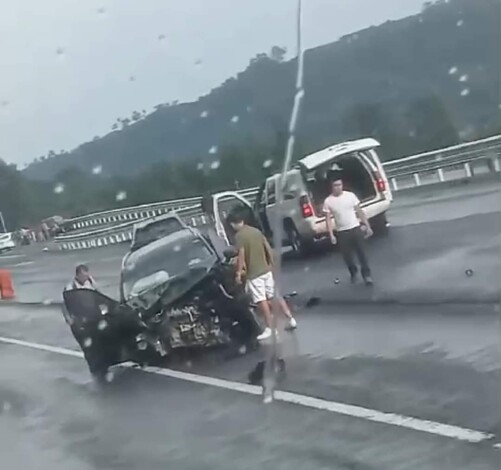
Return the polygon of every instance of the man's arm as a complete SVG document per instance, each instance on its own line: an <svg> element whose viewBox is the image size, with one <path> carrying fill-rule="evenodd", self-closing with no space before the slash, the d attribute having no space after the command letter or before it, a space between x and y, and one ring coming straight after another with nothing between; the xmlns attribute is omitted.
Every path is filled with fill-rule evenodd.
<svg viewBox="0 0 501 470"><path fill-rule="evenodd" d="M355 211L357 216L361 222L367 229L367 236L371 236L373 233L370 223L365 213L361 207L359 202L355 207Z"/></svg>
<svg viewBox="0 0 501 470"><path fill-rule="evenodd" d="M245 251L243 246L241 246L238 250L236 269L236 281L239 285L241 283L243 274L245 269Z"/></svg>

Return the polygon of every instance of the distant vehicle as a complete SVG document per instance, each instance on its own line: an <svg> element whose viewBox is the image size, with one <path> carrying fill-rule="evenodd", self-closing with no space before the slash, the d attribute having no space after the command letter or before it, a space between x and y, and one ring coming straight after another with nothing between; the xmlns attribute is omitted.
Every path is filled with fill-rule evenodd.
<svg viewBox="0 0 501 470"><path fill-rule="evenodd" d="M134 251L171 234L188 227L176 213L170 213L165 215L160 216L135 224L133 229L133 233L130 251Z"/></svg>
<svg viewBox="0 0 501 470"><path fill-rule="evenodd" d="M9 232L10 233L0 233L0 253L6 251L8 251L16 247L16 243L14 241L13 234Z"/></svg>
<svg viewBox="0 0 501 470"><path fill-rule="evenodd" d="M375 150L380 144L372 138L367 138L335 145L305 157L287 173L282 206L279 212L276 203L276 191L281 175L276 174L267 178L259 190L254 206L237 192L224 192L212 196L214 218L218 235L229 244L233 244L234 233L224 220L231 210L239 208L248 214L247 223L260 228L271 241L273 235L272 230L278 216L284 230L284 244L301 253L307 252L316 241L328 237L325 216L322 210L324 200L330 192L328 185L328 171L340 171L346 190L354 192L358 197L375 233L385 233L389 225L386 218L386 213L392 201L392 195L383 166Z"/></svg>

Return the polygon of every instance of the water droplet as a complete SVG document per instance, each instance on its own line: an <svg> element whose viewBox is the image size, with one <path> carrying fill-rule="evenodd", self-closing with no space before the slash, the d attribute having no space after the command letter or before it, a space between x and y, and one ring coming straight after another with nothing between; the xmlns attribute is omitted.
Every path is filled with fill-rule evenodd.
<svg viewBox="0 0 501 470"><path fill-rule="evenodd" d="M199 66L200 65L203 63L202 59L198 59L195 61L195 65Z"/></svg>
<svg viewBox="0 0 501 470"><path fill-rule="evenodd" d="M305 266L304 268L304 272L309 272L310 271L310 267L309 266Z"/></svg>
<svg viewBox="0 0 501 470"><path fill-rule="evenodd" d="M464 21L462 20L458 20L457 25L459 27L461 27L464 23Z"/></svg>
<svg viewBox="0 0 501 470"><path fill-rule="evenodd" d="M358 33L357 35L356 33L352 35L352 39L355 40L359 39L358 38Z"/></svg>
<svg viewBox="0 0 501 470"><path fill-rule="evenodd" d="M165 40L166 36L164 34L160 34L158 37L158 40L161 41Z"/></svg>
<svg viewBox="0 0 501 470"><path fill-rule="evenodd" d="M234 115L231 119L231 123L235 124L239 122L239 117L238 115Z"/></svg>
<svg viewBox="0 0 501 470"><path fill-rule="evenodd" d="M212 146L209 150L209 154L216 154L218 150L218 147L216 146Z"/></svg>
<svg viewBox="0 0 501 470"><path fill-rule="evenodd" d="M2 404L2 408L4 412L10 412L12 408L12 406L10 402L6 401Z"/></svg>
<svg viewBox="0 0 501 470"><path fill-rule="evenodd" d="M449 74L452 75L457 73L458 69L456 66L454 66L449 69Z"/></svg>
<svg viewBox="0 0 501 470"><path fill-rule="evenodd" d="M173 251L175 252L179 252L181 251L181 247L180 245L176 245L173 247Z"/></svg>
<svg viewBox="0 0 501 470"><path fill-rule="evenodd" d="M113 381L114 377L114 373L112 371L108 371L105 375L105 378L106 382L111 383Z"/></svg>
<svg viewBox="0 0 501 470"><path fill-rule="evenodd" d="M470 94L470 90L467 88L466 88L461 91L461 96L464 97L468 96Z"/></svg>
<svg viewBox="0 0 501 470"><path fill-rule="evenodd" d="M89 336L88 338L85 338L83 342L83 346L86 348L88 348L92 346L92 340Z"/></svg>
<svg viewBox="0 0 501 470"><path fill-rule="evenodd" d="M220 163L217 159L216 161L213 161L210 166L211 170L216 170L220 167Z"/></svg>
<svg viewBox="0 0 501 470"><path fill-rule="evenodd" d="M133 75L129 77L129 81L134 82L136 79L137 78Z"/></svg>
<svg viewBox="0 0 501 470"><path fill-rule="evenodd" d="M335 278L334 280L334 284L339 284L340 282L339 278Z"/></svg>
<svg viewBox="0 0 501 470"><path fill-rule="evenodd" d="M7 107L9 105L9 101L5 100L2 100L4 101L0 101L2 102L0 103L2 107Z"/></svg>
<svg viewBox="0 0 501 470"><path fill-rule="evenodd" d="M106 320L102 320L98 322L97 328L101 331L105 330L108 326L108 322Z"/></svg>
<svg viewBox="0 0 501 470"><path fill-rule="evenodd" d="M44 299L42 302L43 305L51 305L52 303L52 299Z"/></svg>
<svg viewBox="0 0 501 470"><path fill-rule="evenodd" d="M127 197L127 193L125 191L121 191L116 194L116 201L122 201L126 199Z"/></svg>
<svg viewBox="0 0 501 470"><path fill-rule="evenodd" d="M64 184L60 183L54 187L54 193L59 194L63 193L65 189L65 188Z"/></svg>
<svg viewBox="0 0 501 470"><path fill-rule="evenodd" d="M98 175L102 173L102 166L100 165L98 165L92 168L92 172L94 175Z"/></svg>
<svg viewBox="0 0 501 470"><path fill-rule="evenodd" d="M206 110L205 110L201 112L200 115L201 118L207 118L209 114L210 113Z"/></svg>
<svg viewBox="0 0 501 470"><path fill-rule="evenodd" d="M60 47L56 49L56 54L59 56L63 56L65 53L65 49Z"/></svg>
<svg viewBox="0 0 501 470"><path fill-rule="evenodd" d="M247 106L246 110L250 113L252 111L252 107L251 106Z"/></svg>
<svg viewBox="0 0 501 470"><path fill-rule="evenodd" d="M472 269L466 269L465 272L466 276L469 277L473 276L474 273Z"/></svg>
<svg viewBox="0 0 501 470"><path fill-rule="evenodd" d="M421 17L419 17L418 21L419 23L423 23L423 18Z"/></svg>
<svg viewBox="0 0 501 470"><path fill-rule="evenodd" d="M410 136L408 137L414 138L416 136L416 132L415 130L411 130L412 131L409 131L408 135Z"/></svg>
<svg viewBox="0 0 501 470"><path fill-rule="evenodd" d="M197 170L201 171L202 170L204 169L204 164L202 163L198 163L197 166Z"/></svg>
<svg viewBox="0 0 501 470"><path fill-rule="evenodd" d="M99 307L100 311L102 315L106 315L109 311L109 309L107 305L105 304L100 304Z"/></svg>
<svg viewBox="0 0 501 470"><path fill-rule="evenodd" d="M470 77L466 74L462 75L459 79L460 82L467 82L469 78Z"/></svg>
<svg viewBox="0 0 501 470"><path fill-rule="evenodd" d="M106 9L101 7L102 8L98 8L97 11L97 13L100 15L104 15L106 13Z"/></svg>
<svg viewBox="0 0 501 470"><path fill-rule="evenodd" d="M269 159L265 161L264 160L263 167L264 168L270 168L272 166L273 162L273 160Z"/></svg>

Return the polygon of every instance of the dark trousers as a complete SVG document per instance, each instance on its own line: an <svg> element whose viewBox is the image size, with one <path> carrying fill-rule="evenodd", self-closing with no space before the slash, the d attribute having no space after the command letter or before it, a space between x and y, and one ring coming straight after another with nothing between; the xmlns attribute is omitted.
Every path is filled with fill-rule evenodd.
<svg viewBox="0 0 501 470"><path fill-rule="evenodd" d="M358 271L358 268L355 262L355 254L359 261L361 269L361 273L364 278L371 275L371 273L367 258L365 251L365 239L361 227L357 227L350 230L336 232L336 235L341 253L346 264L352 276L356 275Z"/></svg>

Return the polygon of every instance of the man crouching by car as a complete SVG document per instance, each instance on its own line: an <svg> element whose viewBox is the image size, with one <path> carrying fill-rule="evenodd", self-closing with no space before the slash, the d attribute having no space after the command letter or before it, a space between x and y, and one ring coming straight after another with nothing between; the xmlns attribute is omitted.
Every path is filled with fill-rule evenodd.
<svg viewBox="0 0 501 470"><path fill-rule="evenodd" d="M273 266L273 252L265 236L257 229L246 224L242 215L238 212L234 212L229 215L227 219L236 233L235 241L238 252L236 275L236 280L237 284L241 284L243 275L245 270L246 276L246 288L263 316L266 324L266 329L256 338L260 341L271 337L272 333L271 327L272 323L272 308L271 303L275 295L275 284L272 270ZM289 326L294 328L297 324L292 315L289 319Z"/></svg>

